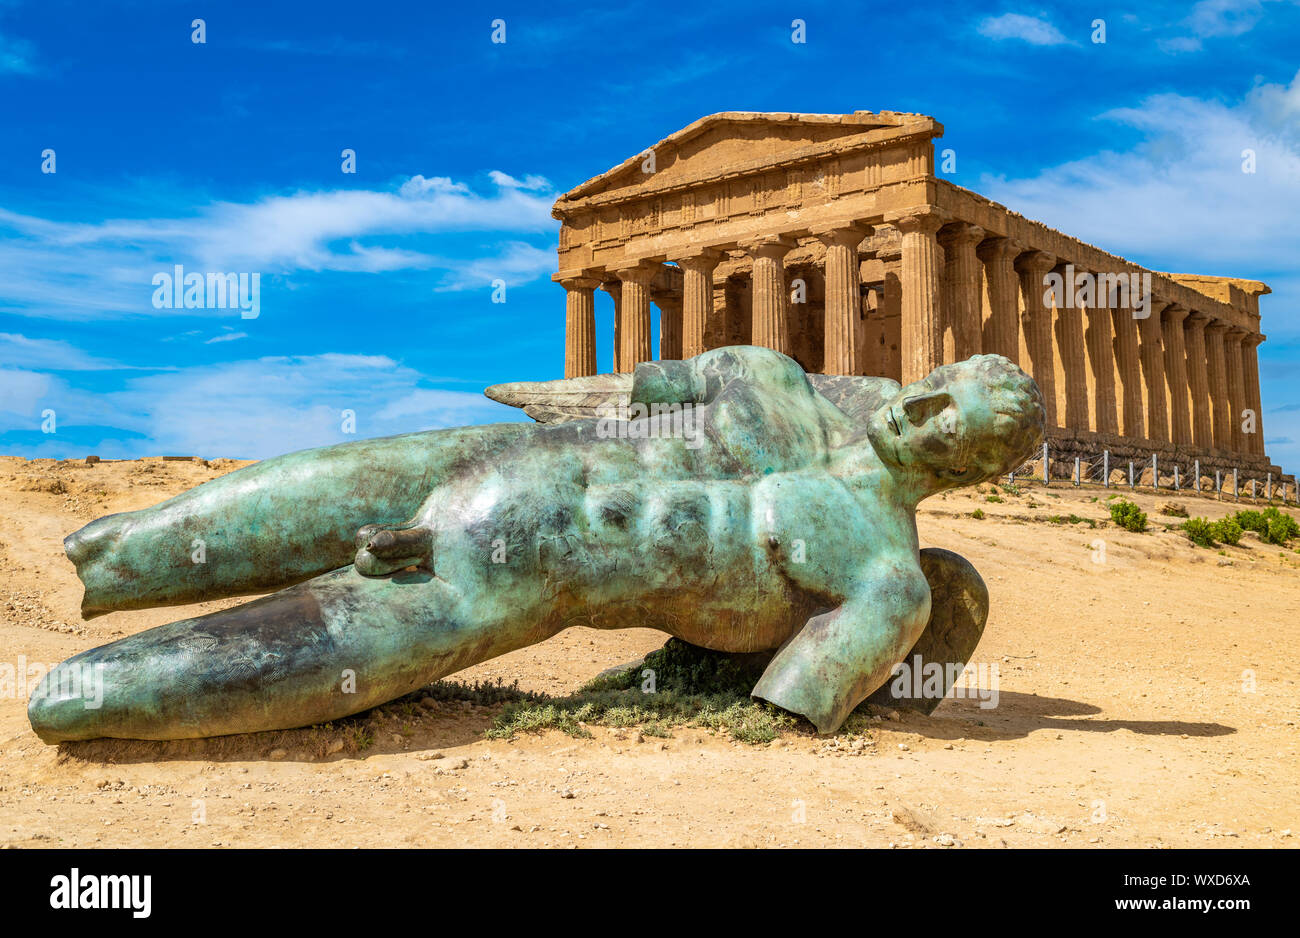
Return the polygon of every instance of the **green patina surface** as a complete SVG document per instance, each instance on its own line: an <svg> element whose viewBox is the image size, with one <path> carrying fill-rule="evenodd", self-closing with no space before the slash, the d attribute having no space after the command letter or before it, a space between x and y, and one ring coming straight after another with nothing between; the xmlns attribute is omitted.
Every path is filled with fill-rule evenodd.
<svg viewBox="0 0 1300 938"><path fill-rule="evenodd" d="M763 348L739 347L713 350L692 360L639 364L630 395L634 404L689 404L686 414L621 423L596 417L543 426L510 424L417 433L290 454L242 469L146 510L99 519L66 539L67 550L86 586L85 615L279 589L236 608L162 626L77 655L48 676L28 707L32 725L47 742L101 737L186 738L308 725L356 713L494 656L543 640L566 627L650 627L714 652L765 656L753 694L832 732L912 649L933 646L939 655L966 655L983 622L978 576L960 562L923 568L915 527L915 506L929 494L993 477L1020 462L1041 439L1043 414L1037 386L1015 366L995 355L946 366L905 389L879 379L816 390L794 360ZM102 678L102 705L92 709L67 683L69 672ZM932 595L975 597L971 614L932 616ZM936 621L946 622L938 639L924 635ZM960 619L965 638L948 635Z"/></svg>

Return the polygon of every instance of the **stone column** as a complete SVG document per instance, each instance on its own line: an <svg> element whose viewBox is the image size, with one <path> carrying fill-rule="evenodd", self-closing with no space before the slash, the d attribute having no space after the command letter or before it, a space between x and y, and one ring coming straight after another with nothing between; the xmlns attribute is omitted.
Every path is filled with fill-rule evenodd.
<svg viewBox="0 0 1300 938"><path fill-rule="evenodd" d="M1058 417L1064 414L1062 426L1073 430L1087 432L1090 428L1090 400L1088 392L1087 366L1082 309L1073 305L1064 305L1065 295L1053 295L1054 321L1056 333Z"/></svg>
<svg viewBox="0 0 1300 938"><path fill-rule="evenodd" d="M600 283L595 278L564 278L560 282L566 292L565 377L569 378L596 374L597 369L594 306L594 290Z"/></svg>
<svg viewBox="0 0 1300 938"><path fill-rule="evenodd" d="M789 355L788 304L782 258L796 245L793 240L781 237L771 237L739 245L753 259L751 314L751 344L769 348Z"/></svg>
<svg viewBox="0 0 1300 938"><path fill-rule="evenodd" d="M982 340L982 352L1000 354L1017 363L1019 358L1019 282L1014 266L1015 259L1024 246L1010 238L993 238L980 244L977 251L979 259L983 262L988 305L987 318L984 324Z"/></svg>
<svg viewBox="0 0 1300 938"><path fill-rule="evenodd" d="M1143 376L1144 404L1144 423L1148 439L1159 442L1169 442L1168 392L1165 384L1163 339L1161 325L1161 315L1164 304L1152 297L1148 318L1139 321L1140 348L1139 352Z"/></svg>
<svg viewBox="0 0 1300 938"><path fill-rule="evenodd" d="M861 304L858 246L868 233L865 227L850 226L830 229L813 230L813 234L826 246L824 277L825 281L823 374L854 375L862 354L858 344Z"/></svg>
<svg viewBox="0 0 1300 938"><path fill-rule="evenodd" d="M672 258L683 270L682 358L691 358L708 350L705 339L707 328L708 318L714 304L713 273L722 256L720 252L707 249L697 254Z"/></svg>
<svg viewBox="0 0 1300 938"><path fill-rule="evenodd" d="M1057 407L1056 368L1053 334L1053 310L1044 304L1046 289L1045 278L1056 262L1055 256L1039 251L1033 251L1019 257L1015 263L1020 279L1021 305L1023 309L1021 325L1029 361L1021 363L1036 381L1042 393L1046 415L1047 428L1060 426Z"/></svg>
<svg viewBox="0 0 1300 938"><path fill-rule="evenodd" d="M1231 414L1230 393L1226 365L1225 334L1229 328L1228 324L1218 320L1212 320L1206 327L1206 353L1212 435L1215 448L1226 453L1232 451Z"/></svg>
<svg viewBox="0 0 1300 938"><path fill-rule="evenodd" d="M620 356L620 371L631 372L638 363L652 360L650 306L649 286L656 272L655 265L639 264L634 266L618 270L616 274L622 283L621 318L619 338Z"/></svg>
<svg viewBox="0 0 1300 938"><path fill-rule="evenodd" d="M1243 341L1247 334L1243 329L1233 328L1225 336L1225 354L1229 403L1228 426L1231 436L1230 450L1235 453L1244 454L1250 453L1248 435L1242 431L1242 411L1248 407L1243 360Z"/></svg>
<svg viewBox="0 0 1300 938"><path fill-rule="evenodd" d="M1259 377L1257 349L1265 337L1258 333L1248 333L1242 341L1242 357L1246 402L1245 407L1253 411L1255 418L1255 433L1245 434L1248 444L1248 451L1261 457L1265 454L1262 424L1262 411ZM1239 424L1245 418L1239 413L1237 419Z"/></svg>
<svg viewBox="0 0 1300 938"><path fill-rule="evenodd" d="M1114 334L1115 377L1119 381L1120 431L1123 436L1136 439L1146 438L1142 379L1138 342L1138 321L1133 318L1133 310L1130 306L1111 309Z"/></svg>
<svg viewBox="0 0 1300 938"><path fill-rule="evenodd" d="M901 338L901 383L905 386L923 378L942 363L942 332L938 303L940 282L938 256L940 248L935 237L943 219L937 212L919 211L900 217L895 223L901 235L901 275L902 285Z"/></svg>
<svg viewBox="0 0 1300 938"><path fill-rule="evenodd" d="M1184 322L1188 315L1188 309L1175 304L1167 307L1163 312L1162 329L1164 352L1164 368L1168 393L1171 441L1178 446L1190 446L1193 441L1191 421L1191 394L1186 361L1186 350Z"/></svg>
<svg viewBox="0 0 1300 938"><path fill-rule="evenodd" d="M1208 315L1198 311L1192 311L1188 317L1185 326L1185 343L1188 380L1190 392L1193 443L1197 448L1208 451L1214 448L1212 421L1210 410L1209 383L1206 353L1205 328L1211 319Z"/></svg>
<svg viewBox="0 0 1300 938"><path fill-rule="evenodd" d="M613 333L612 371L619 372L626 370L623 366L621 339L623 328L622 293L622 283L617 280L601 282L601 288L609 294L614 304Z"/></svg>
<svg viewBox="0 0 1300 938"><path fill-rule="evenodd" d="M1098 305L1084 310L1086 326L1086 346L1090 364L1089 372L1094 410L1092 429L1099 433L1113 435L1118 434L1118 424L1116 410L1114 354L1111 311Z"/></svg>
<svg viewBox="0 0 1300 938"><path fill-rule="evenodd" d="M941 319L945 335L951 334L952 361L960 361L982 352L982 267L976 250L985 235L984 229L972 224L958 223L944 228L939 232L939 241L943 249L945 267L943 280L944 292Z"/></svg>
<svg viewBox="0 0 1300 938"><path fill-rule="evenodd" d="M660 331L659 360L677 360L683 358L683 296L666 290L652 292L652 300L660 309Z"/></svg>

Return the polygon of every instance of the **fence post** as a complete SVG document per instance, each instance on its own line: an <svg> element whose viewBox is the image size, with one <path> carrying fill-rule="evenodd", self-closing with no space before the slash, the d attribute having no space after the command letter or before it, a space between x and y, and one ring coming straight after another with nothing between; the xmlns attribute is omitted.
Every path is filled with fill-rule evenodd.
<svg viewBox="0 0 1300 938"><path fill-rule="evenodd" d="M1239 501L1240 495L1240 489L1238 479L1238 471L1237 467L1233 467L1234 500Z"/></svg>
<svg viewBox="0 0 1300 938"><path fill-rule="evenodd" d="M1271 502L1271 472L1268 472L1266 478L1266 489L1265 496L1267 501Z"/></svg>
<svg viewBox="0 0 1300 938"><path fill-rule="evenodd" d="M1174 470L1174 489L1176 492L1180 491L1180 474L1178 465L1175 463Z"/></svg>
<svg viewBox="0 0 1300 938"><path fill-rule="evenodd" d="M1103 464L1104 486L1105 488L1109 488L1109 450L1103 450Z"/></svg>
<svg viewBox="0 0 1300 938"><path fill-rule="evenodd" d="M1074 462L1074 484L1077 488L1081 484L1080 471L1080 458L1076 455Z"/></svg>
<svg viewBox="0 0 1300 938"><path fill-rule="evenodd" d="M1049 484L1049 450L1048 443L1044 442L1042 447L1043 475L1043 481L1045 486Z"/></svg>
<svg viewBox="0 0 1300 938"><path fill-rule="evenodd" d="M1222 488L1221 481L1221 470L1215 469L1215 475L1214 490L1217 498L1221 500L1221 492Z"/></svg>
<svg viewBox="0 0 1300 938"><path fill-rule="evenodd" d="M1194 461L1194 490L1199 494L1201 490L1201 476L1199 464L1199 458Z"/></svg>
<svg viewBox="0 0 1300 938"><path fill-rule="evenodd" d="M1158 490L1159 486L1158 475L1158 459L1157 454L1153 453L1152 458L1153 484L1153 489Z"/></svg>

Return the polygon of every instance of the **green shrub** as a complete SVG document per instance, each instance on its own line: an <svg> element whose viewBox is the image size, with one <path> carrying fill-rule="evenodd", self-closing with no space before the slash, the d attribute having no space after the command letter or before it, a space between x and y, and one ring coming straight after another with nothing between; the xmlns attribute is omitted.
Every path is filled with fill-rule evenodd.
<svg viewBox="0 0 1300 938"><path fill-rule="evenodd" d="M1235 516L1236 523L1245 530L1255 531L1264 542L1281 546L1285 546L1288 540L1300 536L1300 526L1293 517L1280 511L1276 507L1270 506L1263 511L1247 510L1238 511Z"/></svg>
<svg viewBox="0 0 1300 938"><path fill-rule="evenodd" d="M1135 532L1145 531L1147 524L1147 515L1133 502L1121 499L1110 505L1109 510L1112 521L1124 529Z"/></svg>
<svg viewBox="0 0 1300 938"><path fill-rule="evenodd" d="M977 520L981 520L985 518L985 514L981 509L977 508L971 513L971 517Z"/></svg>
<svg viewBox="0 0 1300 938"><path fill-rule="evenodd" d="M999 496L995 494L986 496L986 502L993 503L1003 503L1004 500Z"/></svg>
<svg viewBox="0 0 1300 938"><path fill-rule="evenodd" d="M1267 531L1267 523L1262 513L1255 510L1240 510L1235 515L1235 521L1245 530L1254 531L1262 535Z"/></svg>
<svg viewBox="0 0 1300 938"><path fill-rule="evenodd" d="M1214 533L1214 525L1206 519L1202 518L1191 518L1181 524L1181 528L1192 543L1198 546L1211 547L1215 544Z"/></svg>
<svg viewBox="0 0 1300 938"><path fill-rule="evenodd" d="M1266 542L1284 546L1290 538L1300 537L1300 524L1291 516L1280 511L1275 507L1270 507L1264 510L1263 515L1267 522L1267 530L1262 536Z"/></svg>
<svg viewBox="0 0 1300 938"><path fill-rule="evenodd" d="M1212 537L1217 541L1230 545L1237 545L1242 537L1243 529L1232 517L1227 517L1212 524Z"/></svg>

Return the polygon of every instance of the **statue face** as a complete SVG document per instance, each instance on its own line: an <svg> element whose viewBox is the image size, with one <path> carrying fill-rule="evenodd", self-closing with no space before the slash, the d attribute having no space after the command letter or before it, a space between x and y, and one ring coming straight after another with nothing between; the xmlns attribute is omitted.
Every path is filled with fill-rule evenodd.
<svg viewBox="0 0 1300 938"><path fill-rule="evenodd" d="M989 463L990 443L996 441L995 420L990 393L977 371L958 363L939 367L924 379L902 388L894 399L879 409L869 421L868 434L877 451L886 462L905 468L926 470L933 478L937 489L981 481L1002 471L1002 465Z"/></svg>

